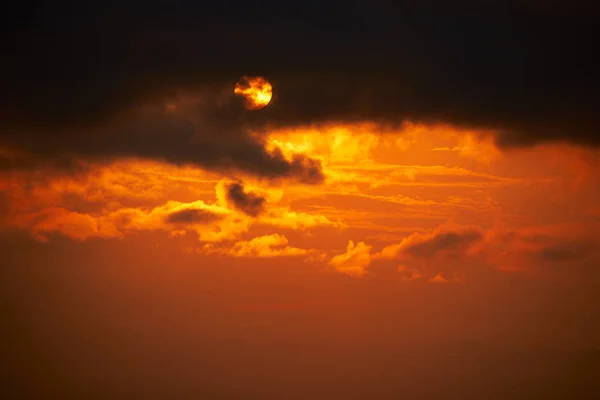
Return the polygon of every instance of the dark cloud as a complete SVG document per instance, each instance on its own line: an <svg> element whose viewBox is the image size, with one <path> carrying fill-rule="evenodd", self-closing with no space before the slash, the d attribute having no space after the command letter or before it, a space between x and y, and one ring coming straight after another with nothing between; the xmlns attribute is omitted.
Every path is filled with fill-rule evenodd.
<svg viewBox="0 0 600 400"><path fill-rule="evenodd" d="M266 204L266 199L254 193L245 191L243 185L239 183L233 183L226 186L226 192L227 200L237 209L251 216L257 216L264 212Z"/></svg>
<svg viewBox="0 0 600 400"><path fill-rule="evenodd" d="M594 37L598 36L597 9L575 1L475 2L471 1L447 2L429 0L421 2L358 2L348 5L306 3L302 9L275 3L263 9L220 2L209 7L195 2L86 2L85 6L41 2L39 8L7 10L0 42L4 51L0 84L0 141L48 157L65 154L103 158L133 156L163 159L175 163L190 163L221 170L242 170L269 177L299 177L311 183L323 179L318 162L303 157L290 162L280 155L267 154L260 140L248 135L248 129L260 130L265 127L367 119L393 124L408 119L496 129L500 145L530 145L556 139L599 146L598 69ZM262 111L246 111L232 93L234 84L241 75L265 75L274 86L273 102ZM202 99L184 116L155 113L131 116L143 104L164 105L165 99L183 91Z"/></svg>
<svg viewBox="0 0 600 400"><path fill-rule="evenodd" d="M201 209L185 209L183 210L177 211L169 214L166 218L166 223L179 224L209 224L216 221L220 220L222 218L220 216L209 211Z"/></svg>
<svg viewBox="0 0 600 400"><path fill-rule="evenodd" d="M311 184L320 183L324 178L321 163L302 154L297 154L288 159L279 151L267 152L261 138L251 136L243 120L243 115L232 93L219 99L219 91L205 90L197 92L205 98L177 100L177 110L169 110L163 105L149 105L128 111L101 124L78 127L46 128L32 127L28 134L20 130L4 131L1 137L4 143L16 149L27 149L28 155L24 157L0 160L0 168L23 168L41 165L72 169L78 162L72 161L81 158L94 161L100 161L126 157L138 157L159 160L181 165L188 164L229 173L242 172L269 178L288 178Z"/></svg>
<svg viewBox="0 0 600 400"><path fill-rule="evenodd" d="M404 253L408 254L414 257L425 258L434 257L441 252L454 252L463 250L483 237L482 232L475 230L469 229L462 232L441 232L425 240L408 246L404 249Z"/></svg>
<svg viewBox="0 0 600 400"><path fill-rule="evenodd" d="M573 243L566 243L547 246L541 249L539 256L543 261L554 262L570 262L582 259L589 255L591 248L589 243L581 243L575 242Z"/></svg>

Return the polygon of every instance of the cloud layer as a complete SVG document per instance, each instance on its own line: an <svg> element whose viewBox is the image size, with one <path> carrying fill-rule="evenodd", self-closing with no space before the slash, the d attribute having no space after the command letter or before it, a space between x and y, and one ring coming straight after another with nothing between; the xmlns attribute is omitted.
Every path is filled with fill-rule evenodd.
<svg viewBox="0 0 600 400"><path fill-rule="evenodd" d="M228 12L212 14L191 3L172 4L179 12L171 15L150 5L114 7L109 3L95 4L89 13L77 6L57 6L38 14L16 9L16 16L30 15L28 23L6 25L9 34L1 42L6 50L0 105L0 144L24 150L32 163L44 159L64 164L74 157L104 159L119 157L142 157L182 164L189 163L220 171L243 171L260 176L296 178L308 183L320 182L323 176L317 161L301 156L286 158L277 152L266 152L260 137L250 134L277 126L284 127L330 122L365 120L393 124L405 121L443 123L494 131L496 140L502 146L527 145L556 140L598 145L598 67L591 40L597 32L595 8L538 2L491 4L489 9L467 1L449 7L439 0L421 4L371 5L360 1L355 9L321 7L316 14L309 4L301 14L292 14L284 7L243 11L237 16ZM240 100L233 97L233 86L238 78L248 73L268 76L274 85L274 100L266 109L255 112L244 110Z"/></svg>

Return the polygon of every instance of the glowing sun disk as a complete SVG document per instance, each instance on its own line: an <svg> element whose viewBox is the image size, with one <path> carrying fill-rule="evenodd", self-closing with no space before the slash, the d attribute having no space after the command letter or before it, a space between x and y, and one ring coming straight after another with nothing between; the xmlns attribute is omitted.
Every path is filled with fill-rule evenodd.
<svg viewBox="0 0 600 400"><path fill-rule="evenodd" d="M257 77L243 76L236 84L234 90L234 94L244 97L245 100L244 105L247 110L257 110L266 107L270 102L272 98L272 85L263 77Z"/></svg>

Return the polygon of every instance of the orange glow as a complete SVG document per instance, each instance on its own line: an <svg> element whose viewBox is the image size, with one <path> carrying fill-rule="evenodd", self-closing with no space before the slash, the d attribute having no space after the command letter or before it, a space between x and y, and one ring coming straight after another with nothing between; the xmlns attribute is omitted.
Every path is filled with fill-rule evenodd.
<svg viewBox="0 0 600 400"><path fill-rule="evenodd" d="M28 231L37 239L48 242L55 233L80 241L93 238L122 239L144 232L161 233L184 253L206 256L253 258L295 258L355 277L373 274L379 268L393 268L402 282L469 283L468 265L482 263L500 271L540 271L543 263L571 254L564 246L585 247L598 226L600 173L594 151L565 146L549 146L503 153L493 145L492 134L463 131L451 127L405 124L394 129L370 123L355 124L314 126L269 132L264 141L268 151L278 151L290 160L296 154L304 154L321 161L326 180L312 187L299 183L264 180L240 173L237 184L242 186L235 199L228 191L234 181L222 174L191 166L179 167L165 163L125 159L106 164L88 165L85 171L73 176L27 170L0 175L0 186L6 197L3 225ZM3 157L12 158L17 154L5 149Z"/></svg>
<svg viewBox="0 0 600 400"><path fill-rule="evenodd" d="M235 84L234 93L244 98L244 105L247 110L258 110L267 106L271 101L273 92L271 84L263 77L256 77L244 76Z"/></svg>
<svg viewBox="0 0 600 400"><path fill-rule="evenodd" d="M492 133L407 123L393 128L366 123L326 124L256 133L266 149L292 161L299 153L321 162L324 179L310 185L288 178L272 179L249 173L203 169L199 166L126 158L96 163L88 161L77 172L28 164L29 156L0 148L0 160L29 166L22 169L0 170L0 234L8 241L1 243L3 295L13 290L17 313L33 333L41 331L39 343L66 338L54 357L89 357L89 346L72 348L82 336L94 346L101 342L100 367L96 388L104 385L106 373L121 364L105 362L105 344L114 339L121 355L123 343L159 354L158 365L174 351L186 363L181 375L214 377L214 367L230 373L244 358L251 359L237 378L255 382L257 369L278 392L280 383L272 378L282 367L287 379L297 376L297 389L316 366L323 365L314 375L320 387L330 369L345 388L355 369L365 364L364 375L377 365L383 366L368 380L374 387L412 358L403 355L413 349L430 349L431 360L423 360L421 382L430 382L432 367L453 386L457 376L448 372L488 351L469 346L451 362L438 366L432 360L456 352L451 340L518 345L532 343L599 343L598 305L600 278L600 168L598 151L560 144L508 151L495 148ZM354 398L351 393L329 392L323 398ZM71 374L80 359L72 358L63 368ZM222 398L244 398L251 391L229 393ZM466 388L471 383L475 368L464 372ZM368 391L355 398L387 398ZM350 371L340 369L347 360L357 358ZM272 367L260 370L260 362L271 357ZM305 392L299 398L320 398L318 392ZM306 361L306 368L295 372L296 360ZM144 369L148 359L141 358L136 370ZM212 393L197 392L196 398L211 397ZM205 371L195 368L206 358ZM294 362L282 362L281 353ZM43 359L51 372L56 367ZM401 374L411 374L411 364ZM444 391L430 398L444 398ZM419 350L415 363L424 358ZM168 112L183 112L181 106Z"/></svg>

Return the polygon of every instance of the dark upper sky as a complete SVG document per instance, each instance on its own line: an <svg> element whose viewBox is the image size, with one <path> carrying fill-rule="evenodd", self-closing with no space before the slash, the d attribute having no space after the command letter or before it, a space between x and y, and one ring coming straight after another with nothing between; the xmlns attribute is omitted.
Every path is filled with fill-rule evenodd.
<svg viewBox="0 0 600 400"><path fill-rule="evenodd" d="M204 104L203 120L210 129L195 128L205 138L220 130L243 135L244 128L266 124L292 125L333 120L373 120L397 123L405 118L428 122L440 122L499 130L498 143L505 145L527 145L555 139L598 145L598 63L593 42L598 32L598 7L579 1L417 1L275 2L249 3L175 1L38 2L34 5L14 2L3 15L0 109L2 142L39 152L41 148L53 153L64 151L81 154L162 156L170 161L190 161L183 148L172 148L169 154L160 154L165 140L136 147L112 121L147 101L159 101L176 90L216 95L243 74L262 74L272 81L277 98L262 112L246 112L238 103ZM116 134L89 141L89 132L104 129ZM166 136L166 132L152 133L147 138ZM128 126L127 131L145 130ZM171 127L173 120L162 124Z"/></svg>

